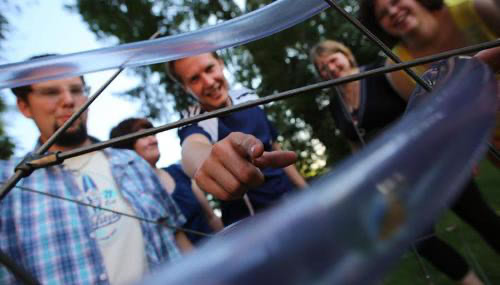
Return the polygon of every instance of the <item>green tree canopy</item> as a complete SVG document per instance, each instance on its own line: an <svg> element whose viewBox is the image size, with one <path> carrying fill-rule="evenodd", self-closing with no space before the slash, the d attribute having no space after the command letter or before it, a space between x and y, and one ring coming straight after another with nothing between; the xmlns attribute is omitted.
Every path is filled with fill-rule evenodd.
<svg viewBox="0 0 500 285"><path fill-rule="evenodd" d="M313 83L318 81L308 57L309 49L320 40L329 38L341 41L353 49L359 63L366 63L379 52L358 31L334 10L329 9L300 24L272 36L235 48L227 49L220 52L235 80L243 85L256 90L260 97ZM147 39L157 30L164 31L163 36L178 34L230 19L268 4L273 1L247 1L242 8L234 1L222 0L200 1L160 0L107 1L79 0L68 9L80 13L91 29L100 38L115 37L121 44ZM298 151L300 159L298 168L308 176L314 176L339 159L349 153L348 148L343 138L335 134L334 122L327 108L329 97L328 93L316 92L309 94L304 94L290 99L266 105L268 115L275 123L281 134L280 140L287 149ZM140 99L144 104L145 115L166 121L175 113L167 109L168 103L173 103L174 110L183 110L190 102L190 96L183 96L183 91L165 76L163 64L138 68L132 71L143 79L143 85L128 91L125 95ZM356 14L359 7L356 0L344 0L341 5L350 13Z"/></svg>
<svg viewBox="0 0 500 285"><path fill-rule="evenodd" d="M0 120L0 159L8 159L13 153L14 145L10 137L6 133L4 127L4 123ZM8 28L8 21L3 13L6 9L9 4L6 0L0 2L0 53L2 48L1 43L6 39ZM6 106L2 97L0 97L0 114L5 112ZM0 91L0 95L2 95L6 92Z"/></svg>

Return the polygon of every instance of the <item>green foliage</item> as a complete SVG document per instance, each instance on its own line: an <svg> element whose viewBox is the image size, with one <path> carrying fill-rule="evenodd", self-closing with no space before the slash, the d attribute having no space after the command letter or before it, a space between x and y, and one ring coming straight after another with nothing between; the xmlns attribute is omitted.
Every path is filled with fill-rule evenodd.
<svg viewBox="0 0 500 285"><path fill-rule="evenodd" d="M277 34L241 47L224 50L220 53L237 82L254 89L262 96L307 85L318 81L308 57L309 49L320 40L328 38L342 41L352 48L360 64L366 63L379 52L361 35L359 31L333 10L329 9L309 20ZM222 0L203 1L157 0L110 1L80 0L68 8L81 14L93 32L100 38L114 37L121 43L145 40L158 30L163 32L162 36L171 35L191 31L204 26L233 18L244 13L234 1ZM266 106L270 118L276 125L282 135L280 139L285 148L297 151L300 155L299 168L303 174L311 177L323 172L336 161L350 153L344 139L336 135L334 124L328 110L329 95L320 91L300 95L290 99L272 103ZM175 110L181 110L191 103L190 98L177 86L170 81L165 74L163 65L159 64L134 70L145 82L142 86L126 92L125 96L140 98L144 105L145 115L166 121L172 120L173 111L165 108L168 102L175 102ZM247 1L243 11L253 11L273 1ZM342 2L343 7L352 14L356 14L358 9L357 1L347 0Z"/></svg>
<svg viewBox="0 0 500 285"><path fill-rule="evenodd" d="M8 23L6 18L0 13L0 40L5 40L5 32Z"/></svg>
<svg viewBox="0 0 500 285"><path fill-rule="evenodd" d="M65 6L70 10L80 13L91 29L100 39L115 38L120 43L127 43L149 39L155 32L160 31L162 36L174 35L199 28L209 21L209 18L223 20L230 19L240 14L239 8L231 1L150 1L144 0L122 1L108 1L80 0L74 5ZM141 78L143 82L142 86L124 93L123 95L132 98L139 98L143 104L144 114L149 117L166 121L170 120L174 110L167 110L168 103L174 102L175 110L182 110L193 103L193 99L185 94L183 90L166 76L163 64L156 64L131 71Z"/></svg>
<svg viewBox="0 0 500 285"><path fill-rule="evenodd" d="M11 139L6 135L3 122L0 122L0 159L4 160L9 158L12 156L14 148L15 147ZM4 112L6 107L3 101L3 100L0 99L0 113Z"/></svg>
<svg viewBox="0 0 500 285"><path fill-rule="evenodd" d="M2 121L0 121L0 159L8 159L13 153L14 147L15 147L11 139L6 134L4 129L4 125ZM4 11L8 3L7 1L0 1L0 16L0 49L1 47L1 42L6 39L6 34L8 30L8 23L7 18L3 15L2 11ZM4 112L6 107L4 101L0 96L0 113ZM0 95L4 95L1 92Z"/></svg>

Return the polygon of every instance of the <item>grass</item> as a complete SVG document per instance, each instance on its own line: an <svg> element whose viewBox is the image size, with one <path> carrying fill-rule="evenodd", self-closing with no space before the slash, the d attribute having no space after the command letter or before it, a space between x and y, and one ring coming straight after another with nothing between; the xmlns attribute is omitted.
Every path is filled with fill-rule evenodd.
<svg viewBox="0 0 500 285"><path fill-rule="evenodd" d="M470 226L464 223L449 210L439 220L436 227L436 231L439 236L455 248L468 261L469 265L481 278L485 284L500 284L500 256L493 251ZM414 285L425 284L456 284L425 260L421 258L424 267L429 273L430 278L426 278L419 263L415 254L411 252L408 252L402 256L400 261L394 270L387 275L383 283L385 285L416 284ZM480 173L476 180L484 197L490 205L499 213L500 211L500 170L495 168L487 161L483 161L480 165Z"/></svg>

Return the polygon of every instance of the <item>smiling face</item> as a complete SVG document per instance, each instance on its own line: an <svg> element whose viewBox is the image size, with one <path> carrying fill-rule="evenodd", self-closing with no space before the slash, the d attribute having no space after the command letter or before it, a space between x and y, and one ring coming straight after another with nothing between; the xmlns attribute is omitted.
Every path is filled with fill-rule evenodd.
<svg viewBox="0 0 500 285"><path fill-rule="evenodd" d="M159 149L158 146L158 142L156 138L156 136L152 135L150 136L144 137L137 140L134 144L134 150L142 157L154 168L156 164L159 159L160 155Z"/></svg>
<svg viewBox="0 0 500 285"><path fill-rule="evenodd" d="M26 100L18 98L17 102L20 112L25 116L34 120L40 132L40 138L42 142L47 141L54 132L66 122L76 110L80 108L86 101L85 87L82 81L79 77L65 79L53 80L31 85L31 92L27 94ZM80 145L87 140L86 126L87 112L84 112L72 125L56 143L56 145L67 147Z"/></svg>
<svg viewBox="0 0 500 285"><path fill-rule="evenodd" d="M223 73L224 65L222 60L215 58L212 54L208 53L177 60L173 65L173 70L178 76L185 90L194 96L205 110L209 111L221 108L230 105L230 100L228 94L228 84Z"/></svg>
<svg viewBox="0 0 500 285"><path fill-rule="evenodd" d="M403 38L421 28L424 21L423 16L429 13L421 4L414 0L375 0L375 16L381 28L394 37Z"/></svg>
<svg viewBox="0 0 500 285"><path fill-rule="evenodd" d="M316 67L321 77L325 80L342 77L351 74L353 67L349 60L345 54L341 52L336 52L328 54L326 53L316 57L315 62Z"/></svg>

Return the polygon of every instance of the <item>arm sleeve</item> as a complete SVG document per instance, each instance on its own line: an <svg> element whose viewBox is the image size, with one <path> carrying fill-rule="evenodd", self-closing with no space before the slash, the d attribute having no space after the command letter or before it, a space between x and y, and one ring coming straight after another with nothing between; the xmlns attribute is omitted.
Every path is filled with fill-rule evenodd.
<svg viewBox="0 0 500 285"><path fill-rule="evenodd" d="M193 125L186 126L179 129L178 130L178 135L180 139L180 143L182 146L183 141L188 137L193 134L201 134L205 136L210 140L208 141L212 141L212 139L209 133L197 124L193 124Z"/></svg>
<svg viewBox="0 0 500 285"><path fill-rule="evenodd" d="M218 126L218 118L212 118L189 125L182 127L178 129L178 135L180 139L181 146L186 138L193 134L201 134L207 137L209 141L213 143L217 140ZM193 117L202 114L201 106L195 105L185 110L180 113L182 119Z"/></svg>
<svg viewBox="0 0 500 285"><path fill-rule="evenodd" d="M138 181L142 181L142 184L146 191L147 191L154 196L155 200L162 204L159 207L163 208L161 212L165 212L159 214L161 218L166 219L167 224L178 227L183 226L186 222L185 218L173 199L164 188L161 183L158 177L149 164L143 159L134 153L130 154L135 157L134 162L135 166L134 169L136 172L137 177L143 177L143 179L137 179Z"/></svg>

